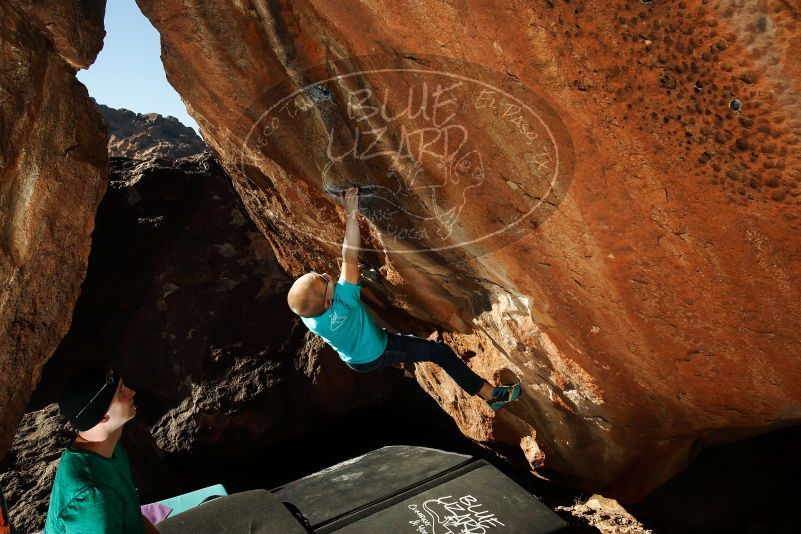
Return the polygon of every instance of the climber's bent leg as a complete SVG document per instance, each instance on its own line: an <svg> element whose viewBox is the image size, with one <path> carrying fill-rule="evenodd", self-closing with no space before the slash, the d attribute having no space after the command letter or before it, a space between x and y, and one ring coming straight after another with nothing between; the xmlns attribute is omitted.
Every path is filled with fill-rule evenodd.
<svg viewBox="0 0 801 534"><path fill-rule="evenodd" d="M438 365L466 392L471 395L477 395L486 381L476 374L460 359L456 355L448 345L439 341L425 339L410 335L387 333L388 337L387 347L382 355L372 362L361 364L347 364L353 369L359 372L367 372L400 363L408 363L431 362Z"/></svg>

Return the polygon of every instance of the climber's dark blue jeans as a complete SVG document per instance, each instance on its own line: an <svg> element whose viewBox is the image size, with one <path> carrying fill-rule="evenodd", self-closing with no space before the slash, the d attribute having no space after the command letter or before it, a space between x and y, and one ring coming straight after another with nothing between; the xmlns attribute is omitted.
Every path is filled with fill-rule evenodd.
<svg viewBox="0 0 801 534"><path fill-rule="evenodd" d="M388 333L388 342L385 351L375 361L359 364L346 364L357 372L363 373L402 363L432 362L438 365L466 392L471 395L476 395L484 384L484 380L473 372L463 361L459 359L451 348L443 342L425 339L410 335Z"/></svg>

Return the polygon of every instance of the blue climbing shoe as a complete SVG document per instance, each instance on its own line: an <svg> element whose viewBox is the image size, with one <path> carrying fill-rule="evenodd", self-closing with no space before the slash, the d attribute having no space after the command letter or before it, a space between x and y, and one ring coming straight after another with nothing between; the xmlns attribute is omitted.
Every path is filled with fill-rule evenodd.
<svg viewBox="0 0 801 534"><path fill-rule="evenodd" d="M492 394L492 398L486 401L493 411L497 411L507 404L517 399L521 392L520 384L514 384L512 385L506 385L493 388Z"/></svg>

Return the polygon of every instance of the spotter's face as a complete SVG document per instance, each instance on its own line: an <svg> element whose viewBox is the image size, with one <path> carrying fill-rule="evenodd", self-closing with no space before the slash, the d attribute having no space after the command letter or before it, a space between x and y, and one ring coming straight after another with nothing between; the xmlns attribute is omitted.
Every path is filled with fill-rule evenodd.
<svg viewBox="0 0 801 534"><path fill-rule="evenodd" d="M127 387L120 378L117 390L110 404L106 415L108 419L105 423L109 432L122 426L133 418L137 414L137 410L134 399L136 391L131 388Z"/></svg>

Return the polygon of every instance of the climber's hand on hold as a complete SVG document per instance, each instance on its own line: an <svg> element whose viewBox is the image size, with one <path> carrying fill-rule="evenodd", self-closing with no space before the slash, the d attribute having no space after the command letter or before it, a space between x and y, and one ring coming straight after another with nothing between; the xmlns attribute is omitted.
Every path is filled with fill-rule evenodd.
<svg viewBox="0 0 801 534"><path fill-rule="evenodd" d="M358 204L359 196L359 187L350 187L343 193L345 210L348 218L355 217L359 210Z"/></svg>

